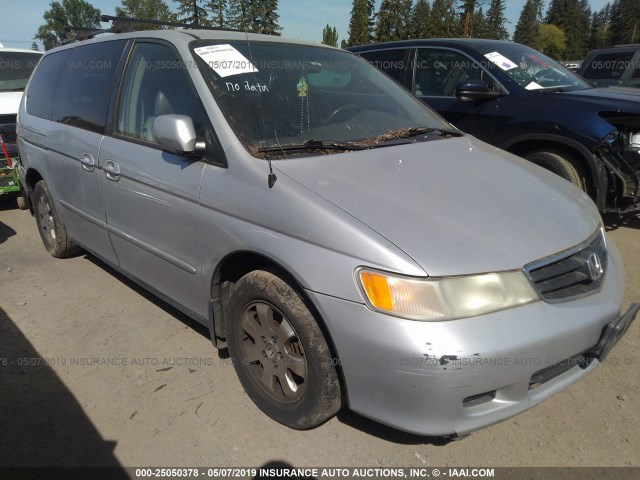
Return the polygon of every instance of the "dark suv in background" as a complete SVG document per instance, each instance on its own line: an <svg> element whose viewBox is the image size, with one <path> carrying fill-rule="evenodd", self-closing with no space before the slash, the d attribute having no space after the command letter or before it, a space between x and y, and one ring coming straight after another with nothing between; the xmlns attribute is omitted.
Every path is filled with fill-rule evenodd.
<svg viewBox="0 0 640 480"><path fill-rule="evenodd" d="M602 212L623 213L640 209L640 92L633 89L596 88L558 63L539 52L523 45L503 41L470 39L432 39L382 43L349 48L355 53L363 57L384 71L445 117L452 124L486 142L525 158L561 176L590 194Z"/></svg>
<svg viewBox="0 0 640 480"><path fill-rule="evenodd" d="M628 45L590 51L577 73L589 81L596 86L619 86L640 87L640 44L636 45Z"/></svg>

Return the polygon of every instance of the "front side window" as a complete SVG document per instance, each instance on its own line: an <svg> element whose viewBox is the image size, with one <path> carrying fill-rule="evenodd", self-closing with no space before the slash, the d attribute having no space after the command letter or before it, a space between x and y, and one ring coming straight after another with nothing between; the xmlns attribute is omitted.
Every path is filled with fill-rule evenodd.
<svg viewBox="0 0 640 480"><path fill-rule="evenodd" d="M203 74L228 122L251 153L255 154L262 149L307 144L347 142L361 143L376 142L379 136L404 129L422 128L451 129L450 125L392 80L363 59L345 51L313 46L272 42L223 42L199 41L192 44L194 58L199 62L199 71Z"/></svg>
<svg viewBox="0 0 640 480"><path fill-rule="evenodd" d="M189 115L199 136L206 137L205 131L207 123L205 111L191 84L188 74L171 49L165 45L154 43L137 43L129 61L118 108L117 133L135 139L156 143L153 127L156 118L161 115L171 114Z"/></svg>
<svg viewBox="0 0 640 480"><path fill-rule="evenodd" d="M0 51L0 92L24 91L28 81L42 54L38 53Z"/></svg>
<svg viewBox="0 0 640 480"><path fill-rule="evenodd" d="M491 90L499 90L499 86L491 76L481 68L479 64L463 54L452 50L432 48L418 48L414 72L414 93L418 96L454 97L457 85L462 82L478 80L486 82Z"/></svg>

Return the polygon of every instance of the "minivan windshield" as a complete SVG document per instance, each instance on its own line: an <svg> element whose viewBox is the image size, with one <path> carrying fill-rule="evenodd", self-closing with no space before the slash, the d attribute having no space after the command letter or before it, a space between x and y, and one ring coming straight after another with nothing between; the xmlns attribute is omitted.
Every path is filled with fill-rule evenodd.
<svg viewBox="0 0 640 480"><path fill-rule="evenodd" d="M478 48L488 61L488 65L493 68L499 68L522 87L528 90L546 90L561 91L584 90L592 87L587 82L560 64L541 53L529 47L513 43L502 43L497 48L495 44L484 45Z"/></svg>
<svg viewBox="0 0 640 480"><path fill-rule="evenodd" d="M31 53L27 52L14 52L0 51L0 92L17 91L24 91L31 74L35 68L42 54L35 52Z"/></svg>
<svg viewBox="0 0 640 480"><path fill-rule="evenodd" d="M253 154L268 151L292 151L298 147L312 151L332 152L364 148L364 145L386 144L395 137L418 141L431 131L445 134L427 136L431 138L442 138L456 134L452 126L408 93L394 81L360 58L350 53L335 49L296 44L251 41L225 42L198 41L192 45L194 56L198 61L200 70L209 84L216 100L234 131Z"/></svg>

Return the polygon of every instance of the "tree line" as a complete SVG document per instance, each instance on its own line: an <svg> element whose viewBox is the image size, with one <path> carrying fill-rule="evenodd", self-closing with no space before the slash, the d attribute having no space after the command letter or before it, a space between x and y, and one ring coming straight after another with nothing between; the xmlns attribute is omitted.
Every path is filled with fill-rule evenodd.
<svg viewBox="0 0 640 480"><path fill-rule="evenodd" d="M545 13L545 0L527 0L521 12L512 39L508 33L506 26L508 22L504 15L506 0L383 0L375 12L375 0L353 0L348 32L348 37L341 42L342 47L358 45L375 42L422 38L445 38L468 37L503 40L510 40L528 45L558 59L583 59L588 50L614 45L640 42L640 0L614 0L599 11L592 12L588 0L551 0ZM338 46L338 40L335 28L327 25L323 32L323 43Z"/></svg>
<svg viewBox="0 0 640 480"><path fill-rule="evenodd" d="M280 35L282 28L278 23L278 0L170 0L170 5L164 0L121 0L121 5L116 7L115 12L116 16L184 23L199 26L208 26L275 35ZM63 0L51 2L50 7L43 15L44 23L39 27L34 39L41 41L46 51L61 44L69 35L64 27L100 28L101 11L86 0ZM165 27L146 24L136 24L135 29L156 29ZM170 6L175 7L175 12Z"/></svg>

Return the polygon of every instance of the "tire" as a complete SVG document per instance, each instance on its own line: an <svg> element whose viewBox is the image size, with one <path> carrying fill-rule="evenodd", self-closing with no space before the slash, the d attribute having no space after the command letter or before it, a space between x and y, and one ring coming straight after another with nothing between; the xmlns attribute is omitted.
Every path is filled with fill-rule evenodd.
<svg viewBox="0 0 640 480"><path fill-rule="evenodd" d="M17 197L16 199L17 205L20 210L26 210L28 209L28 205L27 200L23 193L22 194L22 190Z"/></svg>
<svg viewBox="0 0 640 480"><path fill-rule="evenodd" d="M554 173L563 178L582 190L586 192L586 188L587 182L584 174L581 170L570 157L563 153L548 151L538 151L527 154L524 158L539 166L544 168Z"/></svg>
<svg viewBox="0 0 640 480"><path fill-rule="evenodd" d="M321 424L335 415L342 407L342 397L335 362L325 339L314 317L298 293L281 277L269 271L258 270L248 273L233 286L225 312L228 349L238 376L245 390L254 403L265 413L277 422L294 429L309 429Z"/></svg>
<svg viewBox="0 0 640 480"><path fill-rule="evenodd" d="M44 181L40 180L36 185L34 189L34 210L36 221L41 238L46 249L53 257L59 258L63 258L75 255L81 252L80 248L68 239L67 233L63 223L57 212L52 198Z"/></svg>

